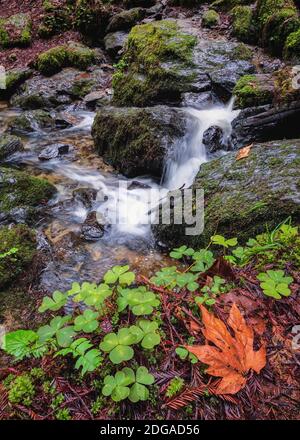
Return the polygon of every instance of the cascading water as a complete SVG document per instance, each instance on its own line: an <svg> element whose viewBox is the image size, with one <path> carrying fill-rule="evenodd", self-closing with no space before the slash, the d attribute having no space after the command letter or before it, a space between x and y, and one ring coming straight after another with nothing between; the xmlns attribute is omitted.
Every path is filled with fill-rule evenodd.
<svg viewBox="0 0 300 440"><path fill-rule="evenodd" d="M212 126L219 126L223 131L225 137L230 137L232 120L237 116L238 111L233 110L233 101L226 105L219 104L204 110L185 108L193 122L189 131L177 145L173 146L172 153L166 157L164 175L160 185L149 177L134 178L134 181L105 170L95 164L99 159L96 155L89 160L82 160L81 155L74 156L74 152L60 158L47 161L39 161L38 156L42 148L49 143L49 134L40 131L26 137L25 141L26 147L24 153L18 153L13 159L15 163L27 166L35 175L46 174L56 185L58 193L50 208L50 218L39 226L40 231L47 236L55 247L61 249L59 244L69 233L79 238L82 226L91 212L97 212L98 223L100 216L108 226L102 238L95 242L81 241L77 244L71 243L67 249L64 259L55 258L44 271L41 283L49 291L59 288L68 288L73 281L86 279L97 280L112 265L125 260L133 263L139 259L143 249L148 249L142 266L147 259L152 268L162 260L163 256L151 249L151 227L150 220L153 216L154 209L170 190L189 187L193 182L201 164L209 160L202 141L205 130ZM74 112L74 119L81 121L71 128L55 131L51 135L51 142L62 142L71 143L76 140L78 146L84 143L87 138L91 145L90 131L95 114L91 112ZM91 187L97 195L90 206L86 206L80 199L74 198L74 190Z"/></svg>

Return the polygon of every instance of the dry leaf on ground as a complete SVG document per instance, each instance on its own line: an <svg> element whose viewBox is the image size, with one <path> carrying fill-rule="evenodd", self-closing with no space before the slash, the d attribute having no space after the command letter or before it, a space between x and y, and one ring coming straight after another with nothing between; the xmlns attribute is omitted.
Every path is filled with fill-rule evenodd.
<svg viewBox="0 0 300 440"><path fill-rule="evenodd" d="M236 156L236 160L238 160L248 157L250 153L251 147L252 149L253 144L250 145L242 148L238 151L238 152Z"/></svg>
<svg viewBox="0 0 300 440"><path fill-rule="evenodd" d="M206 339L216 345L189 346L184 347L193 354L202 362L208 365L207 373L213 376L222 378L216 389L217 394L234 394L241 390L245 385L247 380L246 375L251 369L258 373L264 368L266 361L266 352L265 347L261 347L258 351L253 351L254 334L253 329L247 325L236 304L233 303L228 320L228 324L234 332L234 338L228 331L225 324L211 313L209 313L205 307L200 305L202 315L202 319L205 327L202 331Z"/></svg>

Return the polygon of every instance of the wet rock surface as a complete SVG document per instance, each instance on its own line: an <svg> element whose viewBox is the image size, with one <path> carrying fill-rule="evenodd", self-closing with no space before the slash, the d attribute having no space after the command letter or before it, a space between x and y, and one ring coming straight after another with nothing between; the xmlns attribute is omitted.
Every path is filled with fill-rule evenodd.
<svg viewBox="0 0 300 440"><path fill-rule="evenodd" d="M81 231L83 236L85 240L90 241L97 241L103 237L105 230L105 223L104 219L99 223L100 214L98 214L94 211L89 213L85 221L82 226Z"/></svg>
<svg viewBox="0 0 300 440"><path fill-rule="evenodd" d="M0 136L0 161L7 159L10 156L15 153L23 150L23 144L21 139L16 136L5 134L1 135Z"/></svg>
<svg viewBox="0 0 300 440"><path fill-rule="evenodd" d="M61 144L57 143L59 144L54 144L48 146L42 150L38 157L41 161L53 159L59 157L59 156L67 154L72 147L70 145L66 144Z"/></svg>
<svg viewBox="0 0 300 440"><path fill-rule="evenodd" d="M158 106L146 108L103 108L98 112L93 125L92 132L95 144L96 151L103 156L106 161L111 164L126 176L131 177L145 174L149 174L160 177L162 175L164 166L164 159L167 155L171 155L177 143L183 141L186 135L192 134L196 124L196 119L189 115L185 110L172 108L165 106Z"/></svg>
<svg viewBox="0 0 300 440"><path fill-rule="evenodd" d="M240 243L244 243L246 239L264 231L267 224L270 230L290 215L296 223L300 221L300 147L300 140L288 140L257 144L253 146L248 157L240 160L236 160L236 151L202 165L193 185L193 189L203 189L205 196L204 232L196 235L185 235L187 224L177 225L173 224L154 226L153 229L157 239L165 243L170 247L185 244L197 249L207 245L211 236L216 233L232 237L238 237Z"/></svg>

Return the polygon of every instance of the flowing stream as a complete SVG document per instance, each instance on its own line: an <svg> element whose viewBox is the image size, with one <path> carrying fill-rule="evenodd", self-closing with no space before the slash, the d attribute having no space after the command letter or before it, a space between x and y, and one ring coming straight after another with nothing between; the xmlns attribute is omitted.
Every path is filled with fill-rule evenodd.
<svg viewBox="0 0 300 440"><path fill-rule="evenodd" d="M50 261L42 274L41 286L48 290L68 288L73 281L98 281L106 270L112 265L128 263L134 268L139 266L148 275L163 264L167 258L155 250L149 219L152 209L169 190L191 186L202 163L209 160L202 141L205 130L212 126L219 126L223 131L225 137L230 137L232 120L237 116L238 111L234 110L232 101L226 105L219 104L204 110L185 108L196 120L192 133L188 133L181 143L177 145L172 157L166 159L164 176L161 183L147 176L133 179L129 179L117 174L103 163L92 150L91 128L95 114L91 112L69 112L76 122L72 128L54 131L50 134L42 131L38 131L24 137L25 151L17 154L10 159L11 165L25 168L33 175L45 177L56 185L58 192L55 198L51 201L48 212L38 225L40 236L40 247L51 255ZM97 212L97 218L101 217L107 225L103 237L96 241L87 241L81 238L81 228L90 212ZM74 145L74 149L57 159L42 161L38 159L38 155L45 146L56 142ZM83 188L91 188L96 196L89 207L74 195L75 191ZM0 113L1 126L16 114L13 110L5 110Z"/></svg>

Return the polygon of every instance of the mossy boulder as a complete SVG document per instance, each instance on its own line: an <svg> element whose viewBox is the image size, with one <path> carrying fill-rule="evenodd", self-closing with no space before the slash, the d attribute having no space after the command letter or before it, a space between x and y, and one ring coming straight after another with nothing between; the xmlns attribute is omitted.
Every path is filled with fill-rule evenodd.
<svg viewBox="0 0 300 440"><path fill-rule="evenodd" d="M105 107L98 112L92 128L92 133L96 149L99 154L104 157L104 160L128 177L134 177L143 174L150 174L158 177L162 177L164 166L164 159L167 155L171 155L176 143L183 139L186 133L192 133L197 120L189 116L184 110L162 106L157 106L146 108L111 108Z"/></svg>
<svg viewBox="0 0 300 440"><path fill-rule="evenodd" d="M11 228L4 226L0 227L0 289L6 286L19 276L33 260L36 252L36 236L34 232L25 225L18 225Z"/></svg>
<svg viewBox="0 0 300 440"><path fill-rule="evenodd" d="M5 134L1 134L0 137L0 162L4 160L10 156L11 155L19 151L23 151L23 145L21 139L16 136Z"/></svg>
<svg viewBox="0 0 300 440"><path fill-rule="evenodd" d="M250 6L236 6L231 10L230 14L232 18L232 35L233 35L240 40L247 43L251 43L255 42L256 38L255 25L253 18L253 12Z"/></svg>
<svg viewBox="0 0 300 440"><path fill-rule="evenodd" d="M193 49L197 41L195 37L181 30L175 21L164 20L136 26L131 30L128 39L127 50L118 65L117 70L113 77L114 101L117 105L124 105L145 106L156 102L179 101L181 93L189 91L195 78L192 59Z"/></svg>
<svg viewBox="0 0 300 440"><path fill-rule="evenodd" d="M285 59L294 61L295 62L300 62L300 29L299 29L288 36L286 40L283 53Z"/></svg>
<svg viewBox="0 0 300 440"><path fill-rule="evenodd" d="M31 42L31 22L30 15L21 13L10 16L11 17L6 18L0 18L0 47L6 48L13 47L20 47L29 46Z"/></svg>
<svg viewBox="0 0 300 440"><path fill-rule="evenodd" d="M91 64L95 63L96 59L95 51L81 44L73 42L71 42L66 45L58 46L40 54L37 58L35 65L36 69L41 73L46 76L50 76L60 71L66 67L73 67L84 70L88 68Z"/></svg>
<svg viewBox="0 0 300 440"><path fill-rule="evenodd" d="M273 14L266 22L263 28L261 41L263 46L267 48L273 55L281 56L287 38L289 34L300 29L300 20L297 11L293 8L285 8Z"/></svg>
<svg viewBox="0 0 300 440"><path fill-rule="evenodd" d="M54 113L44 110L33 110L31 111L25 111L20 114L10 121L9 126L9 131L22 134L25 133L29 133L43 131L52 130L56 128L68 128L72 124L58 114Z"/></svg>
<svg viewBox="0 0 300 440"><path fill-rule="evenodd" d="M218 25L220 21L220 17L219 15L216 11L212 10L207 10L209 11L205 11L202 17L202 26L208 28L210 28L214 27Z"/></svg>
<svg viewBox="0 0 300 440"><path fill-rule="evenodd" d="M10 97L18 88L20 86L31 76L32 72L32 70L25 68L15 68L17 69L12 69L7 71L5 77L5 89L0 89L0 99L1 99L5 100L10 98Z"/></svg>
<svg viewBox="0 0 300 440"><path fill-rule="evenodd" d="M26 81L10 99L10 104L15 107L20 107L26 110L44 109L54 108L59 106L68 105L75 101L80 100L84 96L100 88L105 80L102 69L96 66L89 69L89 73L72 68L67 68L50 77L45 77L42 75L35 75Z"/></svg>
<svg viewBox="0 0 300 440"><path fill-rule="evenodd" d="M146 9L137 7L139 8L133 8L129 10L126 10L114 15L109 22L106 31L107 33L119 31L129 30L140 21L144 18L146 14Z"/></svg>
<svg viewBox="0 0 300 440"><path fill-rule="evenodd" d="M233 92L236 98L236 106L240 108L255 107L262 106L266 104L273 104L278 106L281 104L299 100L300 94L299 89L294 89L292 81L292 73L290 67L286 67L270 74L265 74L247 75L240 78L235 87Z"/></svg>
<svg viewBox="0 0 300 440"><path fill-rule="evenodd" d="M193 189L204 189L204 230L202 234L196 235L186 235L186 224L178 225L159 225L153 227L156 238L167 244L170 248L185 244L196 249L206 246L209 242L212 235L219 234L229 237L237 237L242 245L248 238L264 231L267 226L270 230L290 215L296 224L300 224L300 141L296 140L280 141L253 145L248 157L237 161L235 151L203 165L200 170L193 185Z"/></svg>
<svg viewBox="0 0 300 440"><path fill-rule="evenodd" d="M0 214L6 215L12 210L16 208L33 208L47 201L55 194L56 190L54 186L44 179L29 176L28 173L12 169L1 167L0 170L0 186L1 190L0 195Z"/></svg>
<svg viewBox="0 0 300 440"><path fill-rule="evenodd" d="M272 102L274 97L274 82L273 78L268 75L262 74L256 75L246 75L240 78L237 83L235 87L233 92L236 98L235 102L237 107L241 108L257 106L267 104Z"/></svg>

